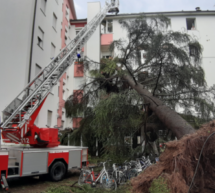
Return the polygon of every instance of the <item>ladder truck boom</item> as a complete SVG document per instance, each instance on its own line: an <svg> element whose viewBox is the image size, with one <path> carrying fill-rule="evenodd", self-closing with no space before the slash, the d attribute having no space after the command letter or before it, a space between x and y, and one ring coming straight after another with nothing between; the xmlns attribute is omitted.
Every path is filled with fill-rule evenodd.
<svg viewBox="0 0 215 193"><path fill-rule="evenodd" d="M114 12L118 13L118 0L112 0L110 1L106 1L106 5L77 35L46 67L24 88L21 92L3 111L3 123L0 128L2 130L2 134L4 142L9 143L24 144L28 144L35 147L53 147L59 145L58 136L58 129L50 128L39 128L33 124L46 99L52 88L71 65L76 58L76 53L77 49L82 47L88 40L94 32L98 26L105 17L108 12Z"/></svg>

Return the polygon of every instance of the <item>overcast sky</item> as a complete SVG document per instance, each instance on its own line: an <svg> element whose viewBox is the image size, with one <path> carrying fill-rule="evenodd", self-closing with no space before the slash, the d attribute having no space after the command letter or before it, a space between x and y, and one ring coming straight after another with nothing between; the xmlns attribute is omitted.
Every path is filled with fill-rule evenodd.
<svg viewBox="0 0 215 193"><path fill-rule="evenodd" d="M195 10L196 7L200 7L202 11L203 10L215 10L215 0L119 0L120 4L120 13L130 13L149 12L168 11ZM86 18L87 16L87 2L94 2L99 0L74 0L75 7L78 19ZM104 6L105 0L100 0L102 7Z"/></svg>

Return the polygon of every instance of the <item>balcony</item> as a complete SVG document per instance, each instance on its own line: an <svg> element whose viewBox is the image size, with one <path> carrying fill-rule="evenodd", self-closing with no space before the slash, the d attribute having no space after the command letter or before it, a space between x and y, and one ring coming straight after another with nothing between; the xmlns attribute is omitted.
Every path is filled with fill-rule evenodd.
<svg viewBox="0 0 215 193"><path fill-rule="evenodd" d="M101 46L109 46L113 41L113 34L111 33L107 34L101 34Z"/></svg>
<svg viewBox="0 0 215 193"><path fill-rule="evenodd" d="M74 77L83 77L84 75L84 67L82 62L75 62L74 69Z"/></svg>

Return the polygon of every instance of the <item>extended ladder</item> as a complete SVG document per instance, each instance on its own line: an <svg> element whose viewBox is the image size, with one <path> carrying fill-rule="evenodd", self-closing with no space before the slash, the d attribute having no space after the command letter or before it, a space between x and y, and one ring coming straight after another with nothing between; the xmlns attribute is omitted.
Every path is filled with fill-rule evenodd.
<svg viewBox="0 0 215 193"><path fill-rule="evenodd" d="M106 2L106 5L77 35L51 62L51 63L42 70L23 90L3 111L3 119L4 121L1 127L4 131L10 131L17 130L17 128L22 128L30 118L31 116L48 95L53 86L57 84L57 82L60 78L74 61L76 58L76 53L77 49L82 47L87 41L95 31L97 27L105 17L107 12L115 6L111 3Z"/></svg>

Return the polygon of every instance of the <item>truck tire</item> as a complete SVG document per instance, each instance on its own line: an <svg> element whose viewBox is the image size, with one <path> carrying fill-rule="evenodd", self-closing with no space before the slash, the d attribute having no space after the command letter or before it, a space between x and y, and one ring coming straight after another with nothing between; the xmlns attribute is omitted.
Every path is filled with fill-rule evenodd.
<svg viewBox="0 0 215 193"><path fill-rule="evenodd" d="M54 163L51 168L49 174L52 181L59 181L63 179L66 173L66 168L64 163L60 161L58 161Z"/></svg>

